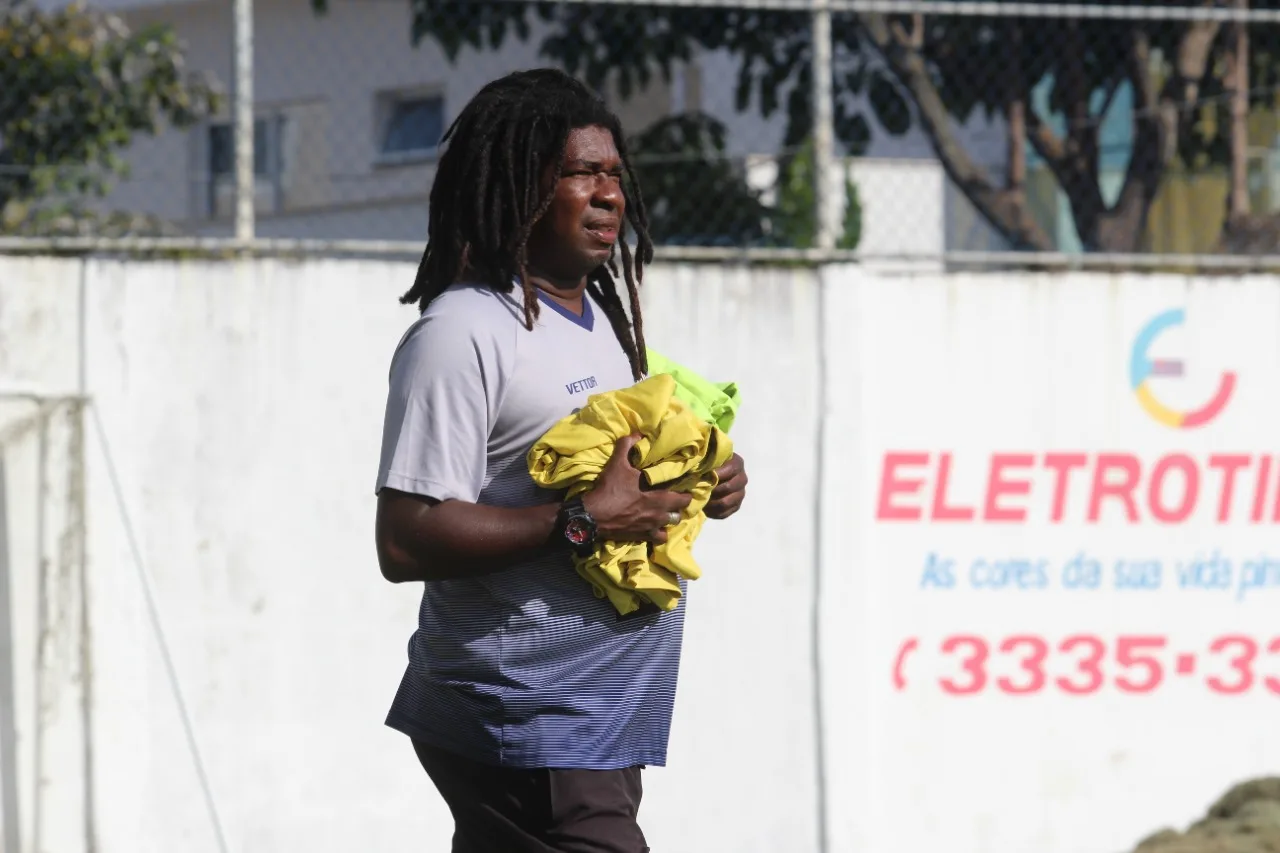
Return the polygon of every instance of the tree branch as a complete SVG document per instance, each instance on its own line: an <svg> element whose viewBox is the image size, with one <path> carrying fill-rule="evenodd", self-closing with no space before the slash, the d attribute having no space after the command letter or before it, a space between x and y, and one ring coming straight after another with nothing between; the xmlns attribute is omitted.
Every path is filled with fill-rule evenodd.
<svg viewBox="0 0 1280 853"><path fill-rule="evenodd" d="M1098 184L1099 172L1098 130L1091 114L1089 103L1092 94L1085 66L1086 47L1079 20L1068 21L1063 60L1064 67L1060 84L1063 91L1068 153L1080 186L1079 202L1091 208L1095 215L1100 214L1104 206Z"/></svg>
<svg viewBox="0 0 1280 853"><path fill-rule="evenodd" d="M1045 161L1057 181L1061 184L1066 180L1066 143L1045 124L1035 108L1028 106L1026 113L1028 129L1028 139L1040 158Z"/></svg>
<svg viewBox="0 0 1280 853"><path fill-rule="evenodd" d="M1017 194L1020 203L1025 206L1026 198L1027 161L1026 152L1028 126L1027 122L1028 102L1028 93L1022 66L1022 31L1020 23L1015 20L1008 23L1007 30L1010 65L1005 109L1007 122L1007 135L1008 141L1006 187L1009 191Z"/></svg>
<svg viewBox="0 0 1280 853"><path fill-rule="evenodd" d="M908 32L898 21L891 21L890 26L895 39L903 46L918 50L923 47L924 39L924 23L923 14L917 13L912 15L912 28Z"/></svg>
<svg viewBox="0 0 1280 853"><path fill-rule="evenodd" d="M1153 107L1155 101L1150 64L1150 39L1144 28L1135 27L1127 57L1127 75L1134 93L1134 134L1131 154L1122 188L1103 226L1105 246L1136 249L1146 222L1147 212L1158 190L1169 156L1165 124L1166 117ZM1173 137L1176 149L1176 130L1168 133Z"/></svg>
<svg viewBox="0 0 1280 853"><path fill-rule="evenodd" d="M904 32L895 33L886 15L875 13L861 13L859 17L867 33L898 80L911 94L924 130L950 179L960 188L983 216L1016 246L1044 251L1053 250L1053 242L1010 191L995 186L955 137L947 109L918 49L912 47L912 35Z"/></svg>
<svg viewBox="0 0 1280 853"><path fill-rule="evenodd" d="M1206 73L1214 41L1222 24L1216 21L1199 21L1189 24L1178 46L1173 72L1160 92L1160 111L1164 124L1162 159L1164 165L1171 163L1176 155L1178 141L1199 99L1200 83ZM1215 5L1206 1L1205 6Z"/></svg>
<svg viewBox="0 0 1280 853"><path fill-rule="evenodd" d="M1151 48L1149 35L1142 26L1135 24L1127 57L1127 75L1134 93L1134 131L1132 152L1122 187L1114 205L1108 210L1100 227L1100 247L1132 251L1138 249L1146 229L1148 214L1168 167L1177 154L1179 136L1198 98L1200 82L1207 70L1213 44L1220 28L1218 21L1198 21L1188 25L1179 43L1173 65L1173 73L1157 95L1151 72Z"/></svg>
<svg viewBox="0 0 1280 853"><path fill-rule="evenodd" d="M1121 85L1122 79L1118 77L1111 82L1111 83L1105 94L1103 103L1096 114L1095 121L1100 124L1104 120L1107 113L1113 104Z"/></svg>
<svg viewBox="0 0 1280 853"><path fill-rule="evenodd" d="M1099 182L1099 160L1098 129L1091 113L1089 103L1092 92L1085 64L1086 48L1079 21L1067 21L1060 76L1057 82L1062 97L1066 136L1055 174L1069 202L1079 237L1087 250L1097 248L1099 224L1106 209Z"/></svg>
<svg viewBox="0 0 1280 853"><path fill-rule="evenodd" d="M1249 71L1249 37L1247 24L1238 21L1230 26L1230 42L1227 52L1227 79L1230 95L1228 136L1230 149L1229 164L1230 179L1226 214L1228 220L1238 220L1250 214L1250 200L1248 190L1248 153ZM1240 10L1248 10L1248 0L1233 0L1233 7Z"/></svg>

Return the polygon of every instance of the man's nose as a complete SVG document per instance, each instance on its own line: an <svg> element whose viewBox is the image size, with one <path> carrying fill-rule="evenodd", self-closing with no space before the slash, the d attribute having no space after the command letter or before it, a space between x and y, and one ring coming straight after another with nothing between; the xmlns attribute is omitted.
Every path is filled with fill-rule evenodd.
<svg viewBox="0 0 1280 853"><path fill-rule="evenodd" d="M620 209L626 201L622 190L620 179L613 176L607 176L597 182L596 190L593 201L596 206L613 210Z"/></svg>

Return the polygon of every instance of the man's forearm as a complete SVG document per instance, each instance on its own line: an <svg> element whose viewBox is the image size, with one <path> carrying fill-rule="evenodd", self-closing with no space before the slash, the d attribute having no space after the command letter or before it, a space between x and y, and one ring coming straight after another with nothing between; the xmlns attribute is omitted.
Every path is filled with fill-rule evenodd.
<svg viewBox="0 0 1280 853"><path fill-rule="evenodd" d="M502 508L457 501L447 501L431 505L418 499L399 497L380 504L378 522L379 555L384 576L395 582L443 580L482 575L505 569L518 562L546 551L553 536L559 505L554 503L524 508Z"/></svg>

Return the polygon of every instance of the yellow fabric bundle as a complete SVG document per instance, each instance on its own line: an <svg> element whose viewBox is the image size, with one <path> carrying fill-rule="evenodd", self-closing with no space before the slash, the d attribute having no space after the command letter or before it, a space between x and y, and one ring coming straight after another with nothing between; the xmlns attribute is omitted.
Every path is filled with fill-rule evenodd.
<svg viewBox="0 0 1280 853"><path fill-rule="evenodd" d="M702 573L691 552L706 517L703 511L718 480L713 472L732 457L732 443L723 431L702 419L676 395L676 382L669 374L654 375L629 388L591 396L583 408L555 424L530 450L527 461L532 479L543 488L566 490L568 498L588 492L610 458L616 441L632 433L642 436L632 449L630 463L641 471L647 484L693 496L680 521L668 530L668 542L651 548L647 543L601 542L590 557L573 557L578 574L591 583L597 597L607 597L621 615L635 611L646 599L666 612L675 608L681 595L677 577L694 580Z"/></svg>

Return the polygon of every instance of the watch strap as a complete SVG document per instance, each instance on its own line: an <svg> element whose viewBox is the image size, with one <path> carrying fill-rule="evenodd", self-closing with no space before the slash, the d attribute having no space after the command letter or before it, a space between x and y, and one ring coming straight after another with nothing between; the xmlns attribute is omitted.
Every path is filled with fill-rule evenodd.
<svg viewBox="0 0 1280 853"><path fill-rule="evenodd" d="M562 505L558 514L556 527L558 540L569 546L578 556L587 556L594 550L596 542L596 524L580 497L575 497L566 500Z"/></svg>

